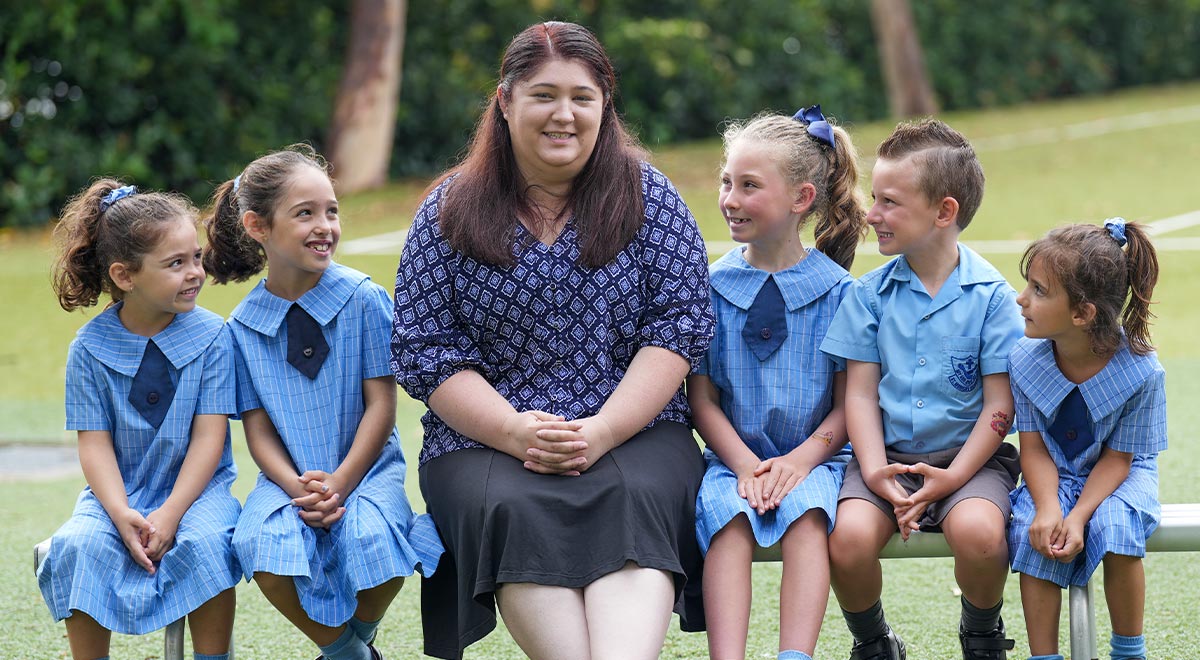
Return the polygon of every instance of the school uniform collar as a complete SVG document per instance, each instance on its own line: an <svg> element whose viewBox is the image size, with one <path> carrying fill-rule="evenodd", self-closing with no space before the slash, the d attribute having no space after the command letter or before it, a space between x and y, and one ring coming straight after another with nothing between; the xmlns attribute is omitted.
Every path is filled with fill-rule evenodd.
<svg viewBox="0 0 1200 660"><path fill-rule="evenodd" d="M743 256L744 247L738 246L719 259L710 269L710 282L718 294L740 309L749 310L766 279L773 275L789 312L799 309L823 296L847 276L848 272L818 250L810 248L806 250L808 256L792 267L775 273L768 273L749 264Z"/></svg>
<svg viewBox="0 0 1200 660"><path fill-rule="evenodd" d="M118 302L104 311L78 331L77 339L90 354L109 368L129 377L135 376L141 363L147 341L152 339L175 369L182 369L202 354L211 344L223 327L224 321L219 315L199 307L185 313L177 314L165 328L150 339L128 331L120 321L118 312L123 303Z"/></svg>
<svg viewBox="0 0 1200 660"><path fill-rule="evenodd" d="M959 256L958 264L952 274L942 286L928 308L923 312L928 315L948 305L963 295L966 289L974 285L1006 282L1004 276L992 265L968 247L960 243L957 247ZM893 284L898 285L902 282L909 287L916 278L905 256L899 256L887 265L885 274L880 279L876 292L881 295Z"/></svg>
<svg viewBox="0 0 1200 660"><path fill-rule="evenodd" d="M1130 351L1126 340L1123 336L1118 350L1101 371L1083 383L1076 385L1063 376L1055 361L1052 340L1021 338L1014 350L1014 365L1020 363L1020 368L1014 368L1011 377L1030 398L1032 404L1048 419L1052 419L1070 391L1078 386L1087 406L1091 421L1095 423L1113 413L1126 403L1157 367L1157 360L1153 355L1139 356Z"/></svg>
<svg viewBox="0 0 1200 660"><path fill-rule="evenodd" d="M362 283L370 279L366 274L337 263L332 263L324 272L316 285L295 301L286 300L269 292L263 280L237 305L230 317L265 336L273 336L277 334L289 309L294 304L298 304L322 327L327 326L338 314Z"/></svg>

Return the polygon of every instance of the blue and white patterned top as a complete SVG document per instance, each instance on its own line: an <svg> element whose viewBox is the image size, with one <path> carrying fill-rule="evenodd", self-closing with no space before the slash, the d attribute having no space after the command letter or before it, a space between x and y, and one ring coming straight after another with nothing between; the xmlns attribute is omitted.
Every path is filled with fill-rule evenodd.
<svg viewBox="0 0 1200 660"><path fill-rule="evenodd" d="M1009 370L1016 409L1015 427L1018 432L1041 432L1046 447L1059 470L1060 479L1085 481L1105 447L1139 456L1152 456L1167 448L1165 373L1154 354L1140 356L1131 352L1124 340L1116 353L1096 375L1077 385L1068 380L1056 365L1052 340L1022 338L1011 352ZM1046 430L1059 413L1059 407L1070 392L1077 387L1086 402L1095 442L1072 459L1068 459Z"/></svg>
<svg viewBox="0 0 1200 660"><path fill-rule="evenodd" d="M410 230L397 273L391 365L398 381L412 397L424 402L445 379L464 369L475 369L518 410L538 409L572 419L595 414L615 389L639 348L656 345L678 354L695 366L708 347L713 331L705 246L692 215L666 176L644 164L642 182L646 220L632 241L608 264L597 269L578 265L581 240L573 217L552 245L533 240L519 223L514 248L515 266L501 267L479 262L454 251L444 240L438 221L439 203L452 179L435 189L422 204ZM454 450L482 446L452 430L430 411L422 417L425 434L421 463ZM688 421L689 411L681 388L655 420Z"/></svg>
<svg viewBox="0 0 1200 660"><path fill-rule="evenodd" d="M125 483L130 507L146 513L159 507L172 492L190 441L193 416L207 414L229 415L234 413L231 340L219 315L199 307L175 317L170 324L152 338L171 364L171 376L177 388L174 399L161 426L156 430L127 400L129 389L140 366L149 339L127 331L118 316L121 302L107 309L80 329L70 348L66 371L66 429L108 431L111 435L121 475ZM227 489L237 476L227 430L225 448L212 481ZM94 497L88 487L84 496ZM194 362L203 355L203 362Z"/></svg>
<svg viewBox="0 0 1200 660"><path fill-rule="evenodd" d="M879 392L885 447L901 453L926 453L963 446L979 417L983 406L982 376L1006 372L1008 353L1023 333L1023 323L1013 289L992 265L965 246L959 244L959 264L932 299L902 255L863 276L845 298L820 348L827 354L855 361L880 363L881 373Z"/></svg>
<svg viewBox="0 0 1200 660"><path fill-rule="evenodd" d="M763 460L788 453L811 435L832 409L833 372L844 370L844 360L829 357L817 349L845 293L854 281L848 272L819 251L809 248L807 257L793 267L772 274L751 266L745 259L740 245L715 262L710 269L717 334L695 373L708 376L719 391L721 409L752 452ZM760 361L747 346L742 334L752 304L767 278L774 276L787 310L787 339L764 361ZM842 452L848 456L849 445Z"/></svg>

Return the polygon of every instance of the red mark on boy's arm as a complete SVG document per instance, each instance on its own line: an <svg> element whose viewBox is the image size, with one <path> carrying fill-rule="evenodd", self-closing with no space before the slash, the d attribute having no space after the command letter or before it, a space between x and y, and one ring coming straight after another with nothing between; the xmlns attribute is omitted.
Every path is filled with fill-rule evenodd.
<svg viewBox="0 0 1200 660"><path fill-rule="evenodd" d="M1002 411L998 411L992 414L991 427L1001 439L1005 438L1011 426L1011 419L1008 413Z"/></svg>

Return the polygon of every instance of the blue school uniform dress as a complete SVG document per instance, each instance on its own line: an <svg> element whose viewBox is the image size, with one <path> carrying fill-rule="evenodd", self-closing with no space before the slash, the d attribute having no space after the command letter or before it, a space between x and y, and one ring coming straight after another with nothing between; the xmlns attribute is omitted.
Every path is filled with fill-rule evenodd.
<svg viewBox="0 0 1200 660"><path fill-rule="evenodd" d="M793 267L771 274L753 267L744 258L741 245L710 266L717 331L708 352L694 373L708 376L719 391L721 409L752 452L762 460L784 455L797 447L813 433L831 410L834 373L844 369L844 361L834 361L817 349L852 279L848 272L816 249L808 249L808 256ZM789 526L810 509L821 508L827 516L829 531L833 529L838 494L850 450L848 445L837 455L812 470L783 500L778 508L760 515L737 492L737 476L712 450L705 450L706 471L696 503L697 539L706 554L713 536L741 513L749 520L757 543L765 548L779 542Z"/></svg>
<svg viewBox="0 0 1200 660"><path fill-rule="evenodd" d="M1012 570L1060 585L1085 585L1106 553L1144 557L1146 541L1160 522L1161 509L1158 497L1157 453L1167 448L1165 373L1154 354L1140 356L1131 352L1126 341L1100 372L1078 386L1067 379L1056 365L1052 340L1023 338L1011 353L1010 366L1018 432L1039 432L1058 470L1058 498L1064 517L1073 509L1104 447L1135 455L1127 479L1099 505L1085 528L1085 549L1073 561L1065 563L1043 557L1030 543L1029 530L1036 512L1033 499L1024 483L1012 492L1013 516L1008 535Z"/></svg>
<svg viewBox="0 0 1200 660"><path fill-rule="evenodd" d="M167 327L150 339L126 331L118 316L119 302L86 323L70 346L66 371L66 429L109 432L130 507L144 516L160 508L172 492L189 446L195 415L229 415L234 413L233 355L230 336L219 316L201 308L177 315ZM164 554L153 575L134 562L105 509L89 487L80 494L72 518L53 535L50 552L38 574L39 588L56 621L71 616L73 610L83 611L106 629L125 634L144 634L168 625L237 583L241 572L230 545L240 506L229 490L236 476L227 429L224 449L213 478L180 520L173 547Z"/></svg>
<svg viewBox="0 0 1200 660"><path fill-rule="evenodd" d="M273 295L261 281L234 310L229 321L236 349L238 413L261 408L268 414L299 473L317 469L332 473L347 456L364 412L363 380L390 375L388 363L391 301L386 292L362 273L335 263L324 272L317 285L294 302ZM405 460L394 427L378 458L343 504L347 512L330 530L312 528L303 522L289 495L261 472L238 521L233 543L247 579L257 572L293 576L301 605L311 619L325 626L339 626L351 618L357 606L357 593L397 577L413 575L418 563L426 577L435 570L442 548L431 519L413 514L405 493ZM328 352L312 379L288 361L289 333L296 334L300 325L288 316L294 305L316 321Z"/></svg>
<svg viewBox="0 0 1200 660"><path fill-rule="evenodd" d="M821 350L833 357L880 364L879 402L882 414L885 446L889 450L913 454L924 454L963 446L979 418L983 403L982 376L1007 372L1007 356L1024 331L1014 290L991 264L965 246L959 244L959 264L932 298L902 255L863 276L847 294L821 344Z"/></svg>

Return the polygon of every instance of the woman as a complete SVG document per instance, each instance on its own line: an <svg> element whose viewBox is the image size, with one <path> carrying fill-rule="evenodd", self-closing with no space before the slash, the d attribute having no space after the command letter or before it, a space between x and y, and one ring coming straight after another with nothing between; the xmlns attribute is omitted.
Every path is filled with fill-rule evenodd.
<svg viewBox="0 0 1200 660"><path fill-rule="evenodd" d="M426 654L452 659L495 627L494 601L516 643L532 658L658 658L675 602L685 629L699 629L699 554L694 535L694 500L705 467L690 431L681 381L706 351L713 329L704 245L692 216L668 180L648 164L613 109L615 74L596 37L579 25L555 22L531 26L512 40L501 63L500 80L464 160L433 184L415 219L397 271L392 365L401 386L428 406L420 471L422 493L448 549L439 570L422 588Z"/></svg>

